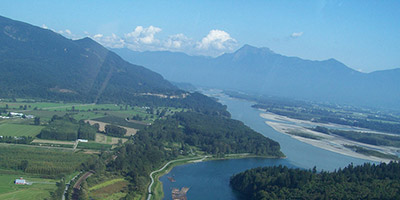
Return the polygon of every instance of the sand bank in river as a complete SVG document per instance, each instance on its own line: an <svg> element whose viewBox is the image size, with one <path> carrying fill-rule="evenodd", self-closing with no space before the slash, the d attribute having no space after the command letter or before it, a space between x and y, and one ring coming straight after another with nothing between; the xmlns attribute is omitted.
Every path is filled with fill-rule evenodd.
<svg viewBox="0 0 400 200"><path fill-rule="evenodd" d="M366 155L358 153L350 149L345 147L344 145L353 145L362 147L368 149L378 151L382 153L389 154L393 154L400 149L393 147L371 145L349 140L345 138L338 136L333 135L329 135L318 132L305 128L306 127L324 126L325 127L334 129L343 128L364 132L364 131L373 132L380 134L385 134L365 129L335 124L325 124L308 121L294 119L283 116L277 115L273 113L261 113L260 116L265 119L267 124L277 131L281 133L286 134L298 140L312 145L316 147L352 157L374 161L379 162L390 162L390 160L388 159L371 156ZM294 135L288 133L294 133L292 132L303 133L319 139L312 139L304 137Z"/></svg>

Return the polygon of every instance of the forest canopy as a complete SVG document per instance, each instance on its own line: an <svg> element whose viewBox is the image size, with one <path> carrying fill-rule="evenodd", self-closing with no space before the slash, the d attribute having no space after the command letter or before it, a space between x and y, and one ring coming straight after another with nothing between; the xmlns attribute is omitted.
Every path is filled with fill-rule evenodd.
<svg viewBox="0 0 400 200"><path fill-rule="evenodd" d="M392 162L388 164L382 163L378 165L366 163L360 166L355 166L351 165L333 172L317 172L315 167L313 170L291 169L285 166L277 166L251 169L233 176L230 181L232 187L236 190L254 200L265 199L400 199L400 168L400 164L396 162Z"/></svg>

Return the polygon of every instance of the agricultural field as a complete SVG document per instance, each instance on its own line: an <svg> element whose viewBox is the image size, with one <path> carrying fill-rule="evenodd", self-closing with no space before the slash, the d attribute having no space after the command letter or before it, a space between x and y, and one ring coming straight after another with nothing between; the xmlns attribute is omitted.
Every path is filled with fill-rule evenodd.
<svg viewBox="0 0 400 200"><path fill-rule="evenodd" d="M103 144L108 144L115 145L119 143L119 140L123 141L121 142L123 143L127 141L127 139L125 138L120 138L109 136L108 136L104 134L97 133L96 135L96 139L95 142Z"/></svg>
<svg viewBox="0 0 400 200"><path fill-rule="evenodd" d="M97 121L105 123L112 124L124 127L138 129L142 129L146 126L145 125L136 123L129 122L127 121L123 118L121 118L113 116L106 116L104 117L93 119L93 121Z"/></svg>
<svg viewBox="0 0 400 200"><path fill-rule="evenodd" d="M89 196L93 199L118 199L123 197L127 194L123 191L127 189L128 181L127 181L122 178L116 178L118 179L114 179L106 181L89 188Z"/></svg>
<svg viewBox="0 0 400 200"><path fill-rule="evenodd" d="M0 169L15 170L22 172L34 174L43 174L49 176L59 176L63 174L67 175L76 171L81 167L81 164L93 158L93 156L81 153L77 153L70 150L64 150L52 148L46 148L30 145L17 145L0 143Z"/></svg>
<svg viewBox="0 0 400 200"><path fill-rule="evenodd" d="M0 136L13 136L18 137L25 136L36 137L44 127L44 126L25 125L21 124L5 123L1 124L0 125Z"/></svg>
<svg viewBox="0 0 400 200"><path fill-rule="evenodd" d="M107 144L99 143L91 141L87 142L79 142L78 146L76 147L79 149L83 149L100 150L109 150L111 149L113 145L111 144Z"/></svg>
<svg viewBox="0 0 400 200"><path fill-rule="evenodd" d="M9 173L3 173L3 171L0 171L0 199L5 200L40 200L50 198L50 192L53 192L56 188L56 179L45 179L36 177L31 175L27 175L23 173L19 173L7 171ZM18 185L14 184L15 179L21 178L21 174L28 183L33 183L30 185Z"/></svg>
<svg viewBox="0 0 400 200"><path fill-rule="evenodd" d="M127 105L107 104L90 104L74 103L52 102L43 102L26 99L16 99L16 102L8 101L0 101L0 108L6 108L8 112L15 112L22 113L26 115L33 115L41 118L42 122L50 120L53 115L57 115L62 116L68 113L72 115L77 120L86 119L84 120L99 118L106 116L111 116L122 119L138 117L143 124L148 124L161 117L171 115L177 112L185 111L184 109L169 107L147 108Z"/></svg>

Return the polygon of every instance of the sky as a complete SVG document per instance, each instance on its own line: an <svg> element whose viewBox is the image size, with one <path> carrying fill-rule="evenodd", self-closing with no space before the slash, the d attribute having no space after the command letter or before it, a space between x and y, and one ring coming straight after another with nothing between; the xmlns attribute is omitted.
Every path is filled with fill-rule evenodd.
<svg viewBox="0 0 400 200"><path fill-rule="evenodd" d="M108 48L127 48L138 51L166 50L184 52L190 55L216 56L235 51L245 44L261 47L267 47L279 54L290 56L296 56L304 59L319 60L334 58L354 69L364 72L389 69L400 68L400 1L396 0L375 1L367 0L354 1L350 0L341 1L337 0L293 0L289 1L283 0L270 1L264 0L231 0L171 1L161 0L157 1L147 0L142 1L102 0L71 0L67 1L41 0L1 0L0 15L52 30L72 39L90 37Z"/></svg>

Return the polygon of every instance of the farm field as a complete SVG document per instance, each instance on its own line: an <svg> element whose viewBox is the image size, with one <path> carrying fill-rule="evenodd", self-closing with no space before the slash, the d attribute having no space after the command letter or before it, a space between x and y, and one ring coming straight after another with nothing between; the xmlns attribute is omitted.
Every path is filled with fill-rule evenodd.
<svg viewBox="0 0 400 200"><path fill-rule="evenodd" d="M0 136L13 136L17 137L26 136L34 137L37 136L44 127L42 126L25 125L21 124L3 123L5 124L0 124Z"/></svg>
<svg viewBox="0 0 400 200"><path fill-rule="evenodd" d="M5 200L28 200L26 199L33 200L38 200L45 199L50 197L50 192L53 192L56 188L56 180L52 179L47 179L32 177L28 175L24 175L23 178L28 182L32 182L32 185L15 185L14 180L19 178L21 174L16 173L14 174L0 174L0 199Z"/></svg>
<svg viewBox="0 0 400 200"><path fill-rule="evenodd" d="M76 147L79 149L84 149L101 150L107 150L111 149L113 145L111 144L104 144L90 141L86 143L82 142L79 142L78 146Z"/></svg>
<svg viewBox="0 0 400 200"><path fill-rule="evenodd" d="M72 173L80 169L82 163L85 162L93 156L81 153L76 153L72 151L68 150L63 150L52 148L40 148L36 146L28 145L18 145L6 144L0 143L0 161L0 169L16 170L20 170L22 172L36 174L43 174L56 177L62 174L66 175Z"/></svg>
<svg viewBox="0 0 400 200"><path fill-rule="evenodd" d="M118 199L125 196L127 194L122 191L126 188L127 184L128 186L128 181L127 181L122 178L117 178L119 179L112 179L96 185L90 188L89 189L89 196L94 199Z"/></svg>
<svg viewBox="0 0 400 200"><path fill-rule="evenodd" d="M119 140L121 139L123 143L127 141L127 139L125 138L119 138L105 135L105 134L98 133L96 134L96 138L95 142L103 144L109 144L113 145L118 144Z"/></svg>

